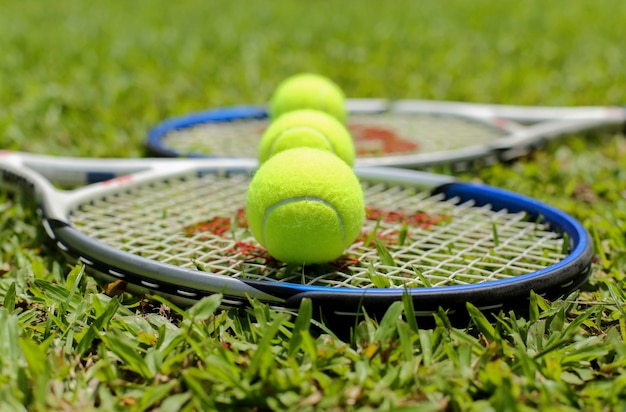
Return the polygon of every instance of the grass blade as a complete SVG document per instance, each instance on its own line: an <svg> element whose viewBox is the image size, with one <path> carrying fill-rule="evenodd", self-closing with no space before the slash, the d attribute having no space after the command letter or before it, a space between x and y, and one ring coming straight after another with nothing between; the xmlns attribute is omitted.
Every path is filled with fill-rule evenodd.
<svg viewBox="0 0 626 412"><path fill-rule="evenodd" d="M380 239L375 239L376 248L377 248L378 255L382 264L386 266L396 267L396 263L394 259L389 251L385 246L382 241L378 240Z"/></svg>
<svg viewBox="0 0 626 412"><path fill-rule="evenodd" d="M308 334L311 323L313 310L311 299L303 299L300 306L294 326L289 344L288 352L290 356L293 356L300 347L302 343L304 334Z"/></svg>
<svg viewBox="0 0 626 412"><path fill-rule="evenodd" d="M77 353L84 356L92 347L93 342L98 336L101 331L105 330L107 326L115 314L116 314L119 307L119 303L117 299L112 299L106 307L104 311L90 326L85 334L80 339L76 348Z"/></svg>
<svg viewBox="0 0 626 412"><path fill-rule="evenodd" d="M213 316L220 306L221 304L222 294L214 294L203 298L192 306L187 312L193 319L197 321L201 321L206 320Z"/></svg>
<svg viewBox="0 0 626 412"><path fill-rule="evenodd" d="M473 323L480 332L484 335L487 340L492 342L500 340L500 337L496 330L493 326L487 319L483 313L475 306L469 302L467 302L466 306L471 319Z"/></svg>
<svg viewBox="0 0 626 412"><path fill-rule="evenodd" d="M11 282L5 294L3 302L3 308L9 311L9 312L13 312L15 310L16 292L16 286L15 282Z"/></svg>
<svg viewBox="0 0 626 412"><path fill-rule="evenodd" d="M415 312L413 300L412 296L408 293L404 293L402 299L406 320L412 331L417 332L419 329Z"/></svg>
<svg viewBox="0 0 626 412"><path fill-rule="evenodd" d="M262 333L262 337L250 362L248 369L246 371L249 381L258 374L265 377L274 361L274 357L271 350L272 342L274 340L279 329L285 322L289 318L284 314L278 314Z"/></svg>

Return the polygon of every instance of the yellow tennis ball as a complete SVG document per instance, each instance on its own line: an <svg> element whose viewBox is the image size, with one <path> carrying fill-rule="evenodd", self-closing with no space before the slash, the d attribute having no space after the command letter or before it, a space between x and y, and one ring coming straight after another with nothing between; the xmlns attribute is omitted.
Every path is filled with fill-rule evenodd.
<svg viewBox="0 0 626 412"><path fill-rule="evenodd" d="M284 114L270 125L265 131L259 145L259 159L261 164L277 153L296 147L307 147L316 148L328 151L334 154L351 166L353 165L355 157L355 148L351 134L343 124L325 112L308 109L301 109Z"/></svg>
<svg viewBox="0 0 626 412"><path fill-rule="evenodd" d="M346 248L354 242L360 231L365 217L364 198L360 183L353 170L336 156L326 151L310 148L294 148L276 154L259 168L249 186L246 203L246 214L249 226L254 236L261 245L265 247L270 255L286 263L303 264L320 263L332 261L340 257Z"/></svg>
<svg viewBox="0 0 626 412"><path fill-rule="evenodd" d="M330 114L343 123L346 118L345 95L339 86L327 77L318 74L308 73L302 73L289 77L278 85L270 101L269 108L269 114L272 119L276 119L283 114L294 110L306 108L314 109L324 111Z"/></svg>

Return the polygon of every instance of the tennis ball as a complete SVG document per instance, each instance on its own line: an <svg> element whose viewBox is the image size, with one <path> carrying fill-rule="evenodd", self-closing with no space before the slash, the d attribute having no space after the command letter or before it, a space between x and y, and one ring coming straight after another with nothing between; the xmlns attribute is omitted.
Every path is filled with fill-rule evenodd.
<svg viewBox="0 0 626 412"><path fill-rule="evenodd" d="M271 158L258 169L250 184L246 201L246 214L252 234L271 256L286 263L302 264L321 263L332 261L339 257L343 252L357 237L363 223L365 214L363 193L358 179L351 168L336 156L326 151L312 148L295 148L280 152Z"/></svg>
<svg viewBox="0 0 626 412"><path fill-rule="evenodd" d="M318 74L308 73L302 73L290 77L279 84L270 100L269 107L269 114L273 121L283 114L295 110L305 108L315 109L327 112L343 123L346 117L345 96L343 92L338 85L328 78Z"/></svg>
<svg viewBox="0 0 626 412"><path fill-rule="evenodd" d="M351 134L343 124L325 112L308 109L302 109L287 113L271 123L262 136L259 146L259 159L261 164L280 151L296 147L307 147L323 149L335 154L349 165L353 165L355 157L355 149Z"/></svg>

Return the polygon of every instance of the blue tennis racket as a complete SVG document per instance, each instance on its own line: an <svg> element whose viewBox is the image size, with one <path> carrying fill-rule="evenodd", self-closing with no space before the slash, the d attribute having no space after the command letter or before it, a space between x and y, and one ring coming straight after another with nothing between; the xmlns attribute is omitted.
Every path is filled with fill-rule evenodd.
<svg viewBox="0 0 626 412"><path fill-rule="evenodd" d="M365 194L367 218L360 235L338 260L323 265L293 266L276 261L253 239L243 212L248 184L257 164L252 159L139 159L135 160L59 158L6 151L0 153L0 187L11 191L40 208L43 225L53 244L73 261L83 262L88 272L104 282L117 282L133 293L162 295L184 306L213 293L223 294L225 307L244 307L252 297L275 307L296 309L304 299L311 299L321 317L330 321L353 320L365 311L371 316L381 317L390 305L408 295L412 300L417 318L429 318L441 308L453 319L466 317L466 301L486 311L527 309L531 290L550 299L566 295L583 285L591 272L592 246L585 228L570 216L535 199L485 185L459 182L452 177L398 168L355 167ZM57 185L74 186L73 190L60 190Z"/></svg>
<svg viewBox="0 0 626 412"><path fill-rule="evenodd" d="M484 166L499 161L509 161L524 155L553 138L604 128L623 128L626 123L626 109L621 107L530 107L419 100L409 100L390 102L380 99L348 99L347 106L349 114L347 125L354 139L357 155L356 164L363 166L393 166L418 169L439 165L449 165L455 170ZM262 106L236 106L208 110L169 119L157 125L149 132L146 145L149 154L167 157L209 157L256 158L258 143L268 123L266 108Z"/></svg>

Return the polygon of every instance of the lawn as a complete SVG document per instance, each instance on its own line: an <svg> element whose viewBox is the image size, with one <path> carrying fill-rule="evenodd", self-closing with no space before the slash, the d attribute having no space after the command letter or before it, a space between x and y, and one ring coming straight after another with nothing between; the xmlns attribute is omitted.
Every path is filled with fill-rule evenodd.
<svg viewBox="0 0 626 412"><path fill-rule="evenodd" d="M579 293L551 302L532 296L528 315L505 313L485 319L477 312L467 327L451 327L444 313L436 317L436 328L424 329L399 317L400 306L392 308L385 319L364 321L344 337L311 326L305 305L297 318L256 303L245 312L221 311L218 295L191 308L179 308L159 299L118 294L97 284L78 266L69 266L47 241L36 214L5 193L0 194L0 410L18 411L161 410L411 410L573 410L626 410L626 142L622 133L598 132L566 137L515 163L462 173L461 177L511 189L554 205L581 220L592 235L596 256L591 279ZM569 0L502 2L483 0L361 1L153 0L90 2L75 0L0 0L0 136L2 148L57 155L143 157L143 140L149 127L166 118L215 106L266 102L274 87L288 75L305 70L333 77L350 97L415 98L537 105L619 105L626 99L625 2L621 0Z"/></svg>

